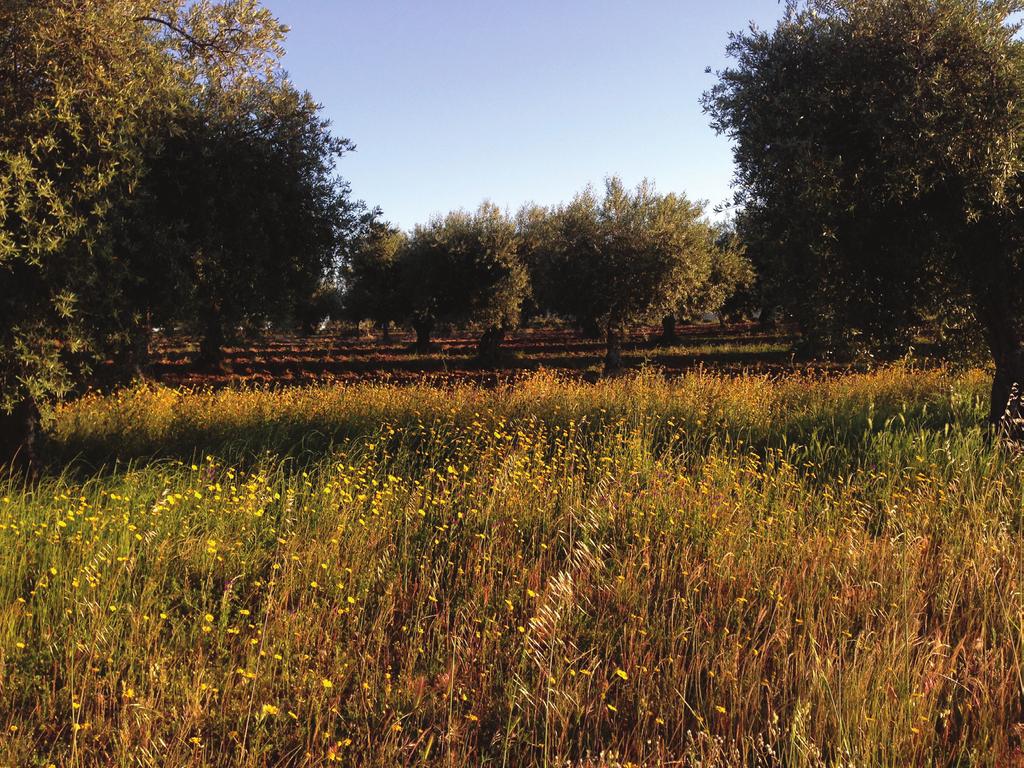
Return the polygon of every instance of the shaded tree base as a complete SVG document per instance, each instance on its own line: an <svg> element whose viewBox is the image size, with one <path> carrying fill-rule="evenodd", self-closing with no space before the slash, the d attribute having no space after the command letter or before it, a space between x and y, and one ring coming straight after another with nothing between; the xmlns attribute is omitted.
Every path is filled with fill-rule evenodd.
<svg viewBox="0 0 1024 768"><path fill-rule="evenodd" d="M607 376L616 374L622 371L624 366L622 355L621 336L619 332L609 328L606 332L607 344L606 352L604 360L604 374Z"/></svg>
<svg viewBox="0 0 1024 768"><path fill-rule="evenodd" d="M675 317L670 315L665 317L662 321L662 331L654 340L654 346L664 347L675 346L681 343L681 339L676 330L676 322Z"/></svg>
<svg viewBox="0 0 1024 768"><path fill-rule="evenodd" d="M10 470L16 473L27 473L33 477L38 471L40 443L42 438L40 429L41 419L39 410L34 400L26 397L10 413L0 412L0 473Z"/></svg>
<svg viewBox="0 0 1024 768"><path fill-rule="evenodd" d="M501 347L506 335L506 330L497 328L490 328L483 333L478 344L476 362L481 368L496 368L500 366L503 357Z"/></svg>
<svg viewBox="0 0 1024 768"><path fill-rule="evenodd" d="M194 368L198 371L206 373L230 373L230 367L227 362L224 355L225 334L222 322L219 316L210 316L204 323L205 331L200 340L197 354L193 361Z"/></svg>
<svg viewBox="0 0 1024 768"><path fill-rule="evenodd" d="M579 328L582 337L589 340L601 340L604 336L604 332L600 324L595 320L585 320L580 323Z"/></svg>
<svg viewBox="0 0 1024 768"><path fill-rule="evenodd" d="M1001 338L992 330L990 335L1001 343L993 345L993 356L996 362L996 368L991 391L989 421L1003 438L1019 443L1024 443L1024 347L1019 339L1009 330L1013 327L1006 320L999 329L1007 335Z"/></svg>
<svg viewBox="0 0 1024 768"><path fill-rule="evenodd" d="M412 351L419 354L426 354L436 349L436 347L432 342L432 337L435 326L434 322L430 320L418 320L413 322L413 328L416 334L416 339L411 348Z"/></svg>
<svg viewBox="0 0 1024 768"><path fill-rule="evenodd" d="M1005 398L1006 404L1001 410L997 404L1003 401L1001 397L993 403L990 421L995 427L996 434L1004 439L1024 447L1024 390L1021 386L1014 384Z"/></svg>

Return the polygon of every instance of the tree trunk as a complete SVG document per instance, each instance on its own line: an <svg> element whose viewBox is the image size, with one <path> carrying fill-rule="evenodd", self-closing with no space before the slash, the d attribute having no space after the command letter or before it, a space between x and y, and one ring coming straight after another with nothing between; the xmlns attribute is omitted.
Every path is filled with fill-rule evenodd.
<svg viewBox="0 0 1024 768"><path fill-rule="evenodd" d="M38 468L38 450L40 439L40 412L34 399L27 395L8 413L0 410L0 473L5 469L35 473Z"/></svg>
<svg viewBox="0 0 1024 768"><path fill-rule="evenodd" d="M758 321L760 327L765 330L776 330L778 327L778 312L775 306L771 305L763 305L760 310Z"/></svg>
<svg viewBox="0 0 1024 768"><path fill-rule="evenodd" d="M989 422L1003 434L1013 440L1018 441L1024 440L1024 341L1014 327L1012 317L1006 317L1000 322L998 309L990 308L986 315L987 319L985 323L990 347L995 365L995 373L991 390Z"/></svg>
<svg viewBox="0 0 1024 768"><path fill-rule="evenodd" d="M606 330L606 354L604 362L604 372L608 374L620 371L623 367L621 329L613 323L608 323Z"/></svg>
<svg viewBox="0 0 1024 768"><path fill-rule="evenodd" d="M597 320L592 318L581 320L579 324L581 333L584 338L595 340L602 338L602 330L601 326Z"/></svg>
<svg viewBox="0 0 1024 768"><path fill-rule="evenodd" d="M1015 354L1007 355L1002 363L997 363L996 372L993 383L990 412L990 421L997 426L1002 433L1016 441L1024 441L1024 349L1018 348Z"/></svg>
<svg viewBox="0 0 1024 768"><path fill-rule="evenodd" d="M422 353L426 353L430 351L431 347L431 338L434 327L433 321L429 320L418 320L413 322L413 327L416 333L415 351Z"/></svg>
<svg viewBox="0 0 1024 768"><path fill-rule="evenodd" d="M497 367L500 361L500 349L506 334L505 328L500 326L490 326L482 335L478 344L478 349L477 360L482 366L489 367Z"/></svg>
<svg viewBox="0 0 1024 768"><path fill-rule="evenodd" d="M1019 286L1012 269L1008 265L1009 257L997 226L983 220L971 231L963 249L966 254L984 254L989 257L983 262L976 260L967 262L966 275L970 283L976 316L983 328L995 366L990 402L989 423L1002 434L1013 441L1024 441L1024 321L1018 313L1020 307Z"/></svg>
<svg viewBox="0 0 1024 768"><path fill-rule="evenodd" d="M148 321L144 324L133 326L126 361L127 372L130 377L137 379L146 377L151 359L150 347L151 339L151 327Z"/></svg>
<svg viewBox="0 0 1024 768"><path fill-rule="evenodd" d="M676 328L676 318L674 314L668 314L662 320L662 333L656 340L656 344L660 346L670 346L677 345L680 340Z"/></svg>
<svg viewBox="0 0 1024 768"><path fill-rule="evenodd" d="M195 360L195 367L200 370L214 372L223 372L225 368L225 362L223 353L224 339L223 323L219 315L213 314L205 320L203 336L200 341L198 354Z"/></svg>
<svg viewBox="0 0 1024 768"><path fill-rule="evenodd" d="M150 335L149 324L144 324L134 325L129 329L127 340L122 344L118 344L111 352L112 365L110 370L97 372L98 378L102 383L113 384L124 384L146 377L150 361Z"/></svg>

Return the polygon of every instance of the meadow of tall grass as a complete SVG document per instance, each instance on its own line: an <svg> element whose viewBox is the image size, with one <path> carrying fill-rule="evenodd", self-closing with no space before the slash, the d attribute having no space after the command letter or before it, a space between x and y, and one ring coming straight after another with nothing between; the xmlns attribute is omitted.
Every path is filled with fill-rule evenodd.
<svg viewBox="0 0 1024 768"><path fill-rule="evenodd" d="M612 765L795 766L1015 765L1024 762L1024 683L1022 677L1024 459L985 433L985 376L895 368L874 373L830 377L725 377L699 371L669 382L651 374L588 385L543 374L506 388L351 385L268 391L182 392L151 386L83 398L62 409L50 429L51 471L33 484L10 478L0 494L0 766Z"/></svg>

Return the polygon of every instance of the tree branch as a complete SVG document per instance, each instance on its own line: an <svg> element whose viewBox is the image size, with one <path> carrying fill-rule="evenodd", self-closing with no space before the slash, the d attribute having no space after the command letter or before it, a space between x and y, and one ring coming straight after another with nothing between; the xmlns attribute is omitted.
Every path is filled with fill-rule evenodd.
<svg viewBox="0 0 1024 768"><path fill-rule="evenodd" d="M135 22L147 22L157 24L162 26L184 39L192 49L212 50L224 55L229 55L236 52L234 49L217 40L203 40L196 37L184 28L177 25L167 19L153 16L141 16L135 18ZM239 33L243 30L236 27L227 31L231 33Z"/></svg>

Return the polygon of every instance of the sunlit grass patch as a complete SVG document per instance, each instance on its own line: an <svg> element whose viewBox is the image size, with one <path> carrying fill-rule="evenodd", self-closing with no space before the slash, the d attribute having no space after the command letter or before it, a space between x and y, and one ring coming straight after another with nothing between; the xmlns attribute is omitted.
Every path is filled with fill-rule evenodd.
<svg viewBox="0 0 1024 768"><path fill-rule="evenodd" d="M699 372L670 383L652 375L584 385L545 375L499 390L361 385L280 391L179 392L146 387L71 404L59 416L53 435L61 451L109 462L104 473L51 475L30 491L10 482L0 494L0 656L0 762L16 765L539 764L662 764L676 759L707 764L1006 764L1019 748L1023 468L1019 458L986 438L982 376L895 369L850 377L727 378ZM112 471L115 456L136 461Z"/></svg>

